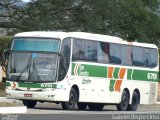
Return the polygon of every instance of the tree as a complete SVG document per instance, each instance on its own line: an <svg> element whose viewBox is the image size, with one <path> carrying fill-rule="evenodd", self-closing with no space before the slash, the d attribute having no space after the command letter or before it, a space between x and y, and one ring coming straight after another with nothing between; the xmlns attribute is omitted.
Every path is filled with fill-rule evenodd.
<svg viewBox="0 0 160 120"><path fill-rule="evenodd" d="M13 0L1 0L0 8L4 11L0 13L0 17L8 19L8 21L3 21L0 23L0 27L9 28L15 28L20 31L44 30L51 31L55 30L68 31L80 31L96 33L112 35L117 36L130 41L137 41L141 42L154 43L160 47L160 18L157 12L157 7L159 7L159 0L33 0L26 4L21 5L16 3L21 3L21 1Z"/></svg>
<svg viewBox="0 0 160 120"><path fill-rule="evenodd" d="M25 28L23 27L25 26L21 24L21 23L25 16L25 4L20 0L0 0L0 27L3 28L12 28L12 30L21 29ZM14 29L15 28L17 29Z"/></svg>
<svg viewBox="0 0 160 120"><path fill-rule="evenodd" d="M70 26L71 22L69 16L72 17L71 13L73 12L75 7L73 4L74 4L74 0L50 0L46 1L42 0L37 0L37 1L29 3L28 6L28 10L27 8L26 14L29 16L22 22L27 25L26 30L61 30L66 30L71 27ZM69 22L70 24L68 24ZM72 26L74 26L73 24Z"/></svg>
<svg viewBox="0 0 160 120"><path fill-rule="evenodd" d="M77 18L79 14L81 14L81 7L79 0L47 0L49 1L41 0L33 0L30 2L26 4L20 5L22 2L21 0L1 0L0 6L1 10L0 17L3 18L7 19L7 21L1 21L0 26L0 27L7 28L16 28L22 31L39 30L62 30L64 31L71 30L72 27L74 31L78 29L74 29L75 27L78 28L76 24L77 24L77 20L79 22L78 18Z"/></svg>
<svg viewBox="0 0 160 120"><path fill-rule="evenodd" d="M85 21L87 21L87 25L85 29L86 32L88 29L88 26L92 28L89 28L92 32L114 35L130 41L134 41L145 42L156 43L154 44L159 45L158 41L160 41L160 23L157 21L160 21L160 17L155 14L153 10L154 8L154 11L156 7L154 4L155 1L150 0L146 1L140 0L103 0L99 1L95 0L88 0L88 6L92 9L93 15L90 11L91 15L85 15L90 17ZM152 6L148 6L148 2L153 2L154 7ZM93 19L95 21L89 21Z"/></svg>

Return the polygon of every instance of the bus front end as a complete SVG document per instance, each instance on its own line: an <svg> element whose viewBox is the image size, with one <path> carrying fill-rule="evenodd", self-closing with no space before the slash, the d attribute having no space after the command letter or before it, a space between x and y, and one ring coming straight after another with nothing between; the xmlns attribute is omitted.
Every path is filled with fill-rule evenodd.
<svg viewBox="0 0 160 120"><path fill-rule="evenodd" d="M29 37L14 37L13 40L9 58L7 70L6 93L6 97L10 99L18 99L23 101L24 105L29 105L26 107L34 107L37 101L43 101L41 102L50 101L56 102L58 100L55 98L60 98L61 100L62 101L66 99L68 95L65 91L61 92L61 94L57 94L60 92L60 89L56 89L62 87L58 85L57 84L57 77L59 58L60 39L51 38Z"/></svg>

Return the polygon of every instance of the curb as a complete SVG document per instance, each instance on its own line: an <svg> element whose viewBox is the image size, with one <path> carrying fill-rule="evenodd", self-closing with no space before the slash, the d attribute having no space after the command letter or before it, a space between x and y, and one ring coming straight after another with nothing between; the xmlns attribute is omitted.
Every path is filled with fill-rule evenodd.
<svg viewBox="0 0 160 120"><path fill-rule="evenodd" d="M27 110L26 106L21 106L23 107L19 106L21 107L1 107L0 109L0 113L3 114L9 114L7 113L11 114L24 113L28 112L27 111Z"/></svg>
<svg viewBox="0 0 160 120"><path fill-rule="evenodd" d="M0 107L0 114L13 114L22 113L26 113L27 111L27 107L25 106L17 106L15 107ZM4 102L13 103L19 103L22 101L13 99L8 99L5 97L0 97L0 102Z"/></svg>
<svg viewBox="0 0 160 120"><path fill-rule="evenodd" d="M0 102L4 102L13 103L17 103L22 102L20 100L12 99L8 99L5 97L0 97Z"/></svg>
<svg viewBox="0 0 160 120"><path fill-rule="evenodd" d="M160 101L158 101L157 100L156 105L160 105Z"/></svg>

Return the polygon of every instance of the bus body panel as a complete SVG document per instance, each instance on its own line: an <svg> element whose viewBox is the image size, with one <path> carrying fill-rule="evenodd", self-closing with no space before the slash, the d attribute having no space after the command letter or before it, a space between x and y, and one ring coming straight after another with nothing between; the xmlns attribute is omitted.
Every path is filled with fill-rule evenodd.
<svg viewBox="0 0 160 120"><path fill-rule="evenodd" d="M100 63L94 61L76 60L72 60L74 49L73 50L74 43L73 45L74 40L78 39L82 39L92 41L98 41L119 44L127 46L136 46L153 49L157 50L158 49L155 45L151 44L132 42L127 42L121 39L121 38L103 35L91 34L92 33L74 32L67 33L63 32L51 32L27 32L25 33L20 33L14 36L17 37L24 37L47 38L45 37L51 38L55 38L60 39L62 44L63 39L70 37L72 42L71 43L71 49L70 64L66 75L63 80L54 82L44 83L24 83L11 81L7 81L6 86L6 90L7 98L11 98L23 100L51 101L52 102L65 102L69 101L70 92L73 86L78 86L78 102L93 103L115 104L119 104L121 102L121 98L123 90L127 89L129 92L130 99L129 103L132 104L132 95L135 90L138 90L140 94L140 104L155 104L157 97L157 92L159 77L158 78L159 61L156 66L152 67L131 66L122 64L124 63L119 64L107 63ZM88 50L88 54L92 50Z"/></svg>
<svg viewBox="0 0 160 120"><path fill-rule="evenodd" d="M23 87L19 84L21 83L13 82L8 82L6 83L11 85L7 85L6 93L7 97L7 98L12 99L18 99L23 100L27 99L29 100L46 101L50 101L54 102L61 101L68 101L69 99L69 97L70 87L65 84L65 87L62 83L58 84L53 84L57 86L55 86L54 87L52 83L41 83L39 84L40 86L36 88L34 87L36 86L30 86L26 83ZM19 87L20 86L22 87Z"/></svg>
<svg viewBox="0 0 160 120"><path fill-rule="evenodd" d="M82 102L87 102L91 99L93 99L89 102L112 103L119 103L121 100L121 96L122 92L126 87L129 91L130 95L130 104L132 101L132 95L134 90L139 90L140 94L140 104L152 104L156 102L157 90L156 92L158 83L157 80L147 79L147 75L152 72L158 75L158 72L147 70L139 69L142 75L143 73L144 75L144 80L140 80L133 78L131 78L136 80L127 79L128 76L129 78L130 67L123 67L116 65L99 65L95 63L96 64L91 64L84 62L74 62L73 65L76 69L72 70L73 74L76 74L72 76L74 80L73 84L78 84L80 91L80 96L79 101ZM104 73L98 73L102 75L97 77L95 74L97 73L94 73L95 76L93 77L91 72L94 72L90 70L90 69L94 69L93 67L98 70L102 70L98 67L106 68L106 77L102 74ZM119 78L115 78L117 77L121 77L114 73L118 72L120 74L122 67L126 69L123 79ZM108 70L114 66L114 70L112 74L112 78L108 78L107 75L110 71ZM135 74L137 68L135 68L132 74L132 77L137 77L133 75L135 70ZM118 82L120 81L122 82L120 86L119 86ZM91 67L89 70L87 67ZM89 75L87 76L82 76L84 75ZM118 70L120 71L116 71L116 69ZM137 78L141 79L140 77ZM99 71L102 72L104 71Z"/></svg>

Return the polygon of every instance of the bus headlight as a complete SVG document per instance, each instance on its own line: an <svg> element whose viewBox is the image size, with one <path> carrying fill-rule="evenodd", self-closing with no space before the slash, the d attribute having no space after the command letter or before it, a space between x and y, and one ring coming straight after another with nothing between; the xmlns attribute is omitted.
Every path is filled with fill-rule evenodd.
<svg viewBox="0 0 160 120"><path fill-rule="evenodd" d="M6 88L6 89L11 90L13 90L13 87L9 87L11 86L7 87Z"/></svg>

